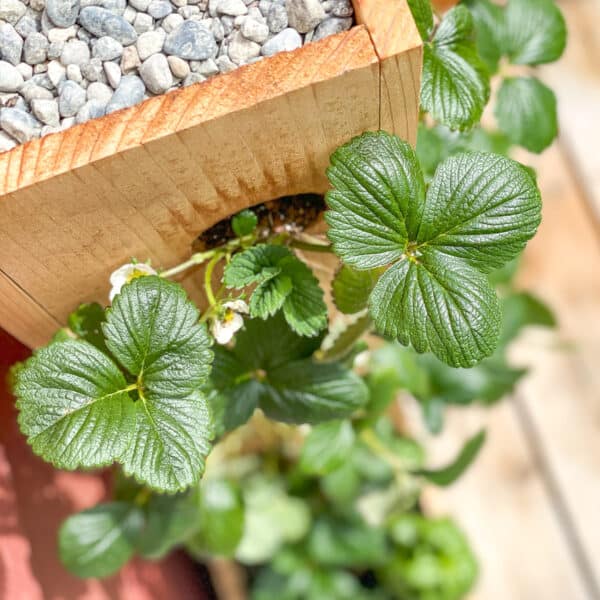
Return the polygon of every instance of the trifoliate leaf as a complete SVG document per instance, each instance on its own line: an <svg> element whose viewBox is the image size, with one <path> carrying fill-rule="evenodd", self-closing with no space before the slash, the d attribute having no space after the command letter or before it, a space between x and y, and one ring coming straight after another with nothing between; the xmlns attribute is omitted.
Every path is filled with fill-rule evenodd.
<svg viewBox="0 0 600 600"><path fill-rule="evenodd" d="M124 287L107 312L107 321L104 327L108 347L114 356L137 378L136 424L128 448L120 458L126 473L154 488L173 493L184 489L197 481L204 467L204 460L210 448L209 441L212 437L210 413L207 400L200 391L208 376L213 356L210 350L210 340L204 326L198 323L199 313L179 286L154 275L135 279Z"/></svg>
<svg viewBox="0 0 600 600"><path fill-rule="evenodd" d="M202 483L200 490L199 515L199 532L185 544L187 549L200 560L213 555L232 557L243 536L244 528L244 510L242 498L239 489L228 481L216 479L208 479Z"/></svg>
<svg viewBox="0 0 600 600"><path fill-rule="evenodd" d="M464 130L470 128L479 121L490 94L489 77L486 67L479 57L473 39L473 21L469 10L463 6L457 6L447 13L441 23L432 42L425 44L421 92L421 107L430 113L434 118L452 129Z"/></svg>
<svg viewBox="0 0 600 600"><path fill-rule="evenodd" d="M251 296L249 308L251 316L266 319L281 309L288 323L297 333L310 337L315 336L327 326L327 308L323 300L323 293L316 278L306 264L301 261L286 247L262 244L251 248L235 256L225 270L224 281L228 287L240 288L255 283L259 284Z"/></svg>
<svg viewBox="0 0 600 600"><path fill-rule="evenodd" d="M245 209L233 217L231 221L231 225L234 232L238 237L242 237L248 235L253 232L257 225L258 221L257 215L251 209Z"/></svg>
<svg viewBox="0 0 600 600"><path fill-rule="evenodd" d="M490 73L496 73L503 48L504 16L504 8L488 0L463 0L463 2L469 9L472 15L476 32L476 45L478 53L486 64Z"/></svg>
<svg viewBox="0 0 600 600"><path fill-rule="evenodd" d="M540 193L530 175L519 163L501 156L484 153L468 153L451 157L440 165L428 191L416 243L435 248L442 253L462 258L481 271L487 272L501 266L519 254L529 239L534 235L541 220L541 202Z"/></svg>
<svg viewBox="0 0 600 600"><path fill-rule="evenodd" d="M62 525L59 532L59 552L61 560L68 570L80 577L105 577L119 570L134 554L136 539L143 526L144 518L140 509L132 504L123 501L97 505L93 508L71 516Z"/></svg>
<svg viewBox="0 0 600 600"><path fill-rule="evenodd" d="M506 8L505 19L504 49L513 64L519 64L536 65L556 61L562 54L566 44L566 25L562 14L553 0L510 0Z"/></svg>
<svg viewBox="0 0 600 600"><path fill-rule="evenodd" d="M485 441L486 433L484 429L467 441L454 461L446 467L435 470L428 470L424 469L417 472L431 482L439 486L448 486L458 479L474 461L482 447Z"/></svg>
<svg viewBox="0 0 600 600"><path fill-rule="evenodd" d="M300 459L300 466L304 472L311 474L324 475L340 467L348 458L355 440L355 435L351 423L347 420L325 422L313 428L305 440Z"/></svg>
<svg viewBox="0 0 600 600"><path fill-rule="evenodd" d="M381 268L367 271L360 271L352 268L347 265L343 265L335 274L332 284L332 291L333 299L337 308L343 313L348 314L353 314L361 311L366 308L369 295L382 272Z"/></svg>
<svg viewBox="0 0 600 600"><path fill-rule="evenodd" d="M102 331L102 325L105 321L105 309L97 303L80 304L77 310L70 314L68 320L68 326L76 336L90 343L103 352L107 353L107 349Z"/></svg>
<svg viewBox="0 0 600 600"><path fill-rule="evenodd" d="M267 416L277 420L293 423L318 423L325 420L341 418L348 416L357 409L366 404L368 400L368 390L362 379L356 374L337 363L316 363L306 359L283 365L269 372L266 379L265 395L261 398L260 406Z"/></svg>
<svg viewBox="0 0 600 600"><path fill-rule="evenodd" d="M430 0L408 0L408 4L420 34L423 40L427 40L433 27L433 13Z"/></svg>
<svg viewBox="0 0 600 600"><path fill-rule="evenodd" d="M346 264L362 269L384 266L401 257L405 249L408 236L414 236L419 222L419 203L414 201L423 197L425 192L425 184L413 150L408 143L383 132L368 132L352 140L333 153L327 175L334 189L327 193L326 198L329 210L324 216L329 226L328 237L332 241L336 254L342 258Z"/></svg>
<svg viewBox="0 0 600 600"><path fill-rule="evenodd" d="M96 467L110 464L126 450L129 444L131 431L135 423L135 406L126 389L127 384L122 373L112 361L88 342L71 340L53 344L39 350L16 375L15 393L18 399L19 425L35 452L59 468L74 469L81 467Z"/></svg>
<svg viewBox="0 0 600 600"><path fill-rule="evenodd" d="M499 126L513 143L521 146L532 152L540 153L551 144L558 132L557 104L556 98L552 90L533 77L505 78L499 90L494 110Z"/></svg>
<svg viewBox="0 0 600 600"><path fill-rule="evenodd" d="M500 308L498 299L484 275L461 260L426 248L415 260L401 261L392 266L380 279L370 298L370 312L378 332L398 340L405 345L410 344L420 353L430 351L443 361L452 366L471 367L485 357L492 354L497 344L500 330Z"/></svg>

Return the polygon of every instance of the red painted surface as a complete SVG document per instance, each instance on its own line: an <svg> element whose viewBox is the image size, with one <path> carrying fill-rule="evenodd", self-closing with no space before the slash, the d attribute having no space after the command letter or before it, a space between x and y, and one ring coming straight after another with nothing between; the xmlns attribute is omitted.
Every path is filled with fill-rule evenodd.
<svg viewBox="0 0 600 600"><path fill-rule="evenodd" d="M185 555L176 553L159 563L134 560L116 576L103 580L81 580L70 575L58 560L56 546L57 531L63 519L71 513L88 507L106 498L107 486L100 473L74 473L55 470L32 453L17 427L14 400L7 391L6 378L9 366L29 355L29 350L0 329L0 600L203 600L207 598L193 565Z"/></svg>

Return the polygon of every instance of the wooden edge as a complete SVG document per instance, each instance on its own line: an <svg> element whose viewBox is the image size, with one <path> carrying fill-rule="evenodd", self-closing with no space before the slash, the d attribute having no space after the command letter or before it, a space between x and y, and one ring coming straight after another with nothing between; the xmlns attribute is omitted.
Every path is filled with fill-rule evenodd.
<svg viewBox="0 0 600 600"><path fill-rule="evenodd" d="M353 0L357 22L366 26L372 38L376 53L382 61L417 47L421 47L423 43L406 0Z"/></svg>
<svg viewBox="0 0 600 600"><path fill-rule="evenodd" d="M176 134L229 113L237 112L274 98L376 63L377 57L365 26L359 24L350 30L306 45L292 52L283 52L258 62L240 67L231 72L219 75L200 83L149 99L137 105L15 147L10 151L0 154L0 197L12 192L169 135Z"/></svg>

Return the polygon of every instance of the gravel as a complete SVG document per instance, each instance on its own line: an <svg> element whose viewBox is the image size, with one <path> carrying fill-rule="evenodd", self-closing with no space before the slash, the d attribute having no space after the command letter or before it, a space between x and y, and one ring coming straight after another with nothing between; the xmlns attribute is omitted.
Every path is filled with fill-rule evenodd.
<svg viewBox="0 0 600 600"><path fill-rule="evenodd" d="M134 105L151 96L166 93L178 87L191 85L283 51L292 51L305 44L351 28L354 22L351 0L0 0L0 152L8 151L18 144Z"/></svg>

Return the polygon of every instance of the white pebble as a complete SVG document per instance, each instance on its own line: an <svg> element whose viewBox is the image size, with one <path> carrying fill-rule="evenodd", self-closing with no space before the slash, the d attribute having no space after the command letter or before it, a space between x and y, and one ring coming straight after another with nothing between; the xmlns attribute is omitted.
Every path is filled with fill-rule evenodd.
<svg viewBox="0 0 600 600"><path fill-rule="evenodd" d="M269 27L265 24L259 22L251 18L246 18L241 26L241 32L245 38L260 44L266 41L269 35Z"/></svg>
<svg viewBox="0 0 600 600"><path fill-rule="evenodd" d="M261 53L265 56L271 56L279 52L286 51L292 51L302 46L302 39L299 33L294 29L290 28L286 28L269 40L262 46Z"/></svg>
<svg viewBox="0 0 600 600"><path fill-rule="evenodd" d="M65 42L68 40L76 37L78 29L79 29L77 25L72 26L67 28L53 28L48 31L47 36L50 42L55 42L60 41Z"/></svg>
<svg viewBox="0 0 600 600"><path fill-rule="evenodd" d="M87 100L95 100L106 105L110 100L113 94L113 90L107 85L101 82L91 82L87 88L86 92L87 96Z"/></svg>
<svg viewBox="0 0 600 600"><path fill-rule="evenodd" d="M66 75L68 80L74 81L77 83L81 83L83 79L81 70L79 66L75 64L71 64L66 67Z"/></svg>
<svg viewBox="0 0 600 600"><path fill-rule="evenodd" d="M120 65L122 73L126 75L137 69L141 64L141 62L137 50L135 46L129 46L125 48L122 55Z"/></svg>
<svg viewBox="0 0 600 600"><path fill-rule="evenodd" d="M161 29L153 31L149 31L141 34L136 42L136 46L140 60L144 61L152 55L161 51L166 37L165 31Z"/></svg>
<svg viewBox="0 0 600 600"><path fill-rule="evenodd" d="M17 141L13 138L3 131L0 131L0 152L6 152L17 146Z"/></svg>
<svg viewBox="0 0 600 600"><path fill-rule="evenodd" d="M218 13L231 16L235 16L244 15L248 13L248 9L243 0L221 0L218 2L217 9Z"/></svg>
<svg viewBox="0 0 600 600"><path fill-rule="evenodd" d="M57 127L60 122L58 104L55 99L32 99L31 104L32 112L37 119L46 125Z"/></svg>
<svg viewBox="0 0 600 600"><path fill-rule="evenodd" d="M0 91L10 92L14 92L18 91L24 82L23 76L15 66L5 61L0 61Z"/></svg>
<svg viewBox="0 0 600 600"><path fill-rule="evenodd" d="M190 67L186 61L176 56L169 56L167 60L172 73L175 78L181 79L185 78L190 72Z"/></svg>
<svg viewBox="0 0 600 600"><path fill-rule="evenodd" d="M78 39L71 39L66 42L60 59L61 63L65 66L71 64L75 64L80 66L89 61L90 57L90 50L87 43Z"/></svg>
<svg viewBox="0 0 600 600"><path fill-rule="evenodd" d="M103 65L104 70L108 82L113 89L117 88L120 82L122 74L119 65L113 62L105 62Z"/></svg>
<svg viewBox="0 0 600 600"><path fill-rule="evenodd" d="M162 54L154 54L145 60L139 69L139 73L147 88L155 94L160 94L164 92L173 85L173 79L166 56Z"/></svg>
<svg viewBox="0 0 600 600"><path fill-rule="evenodd" d="M48 63L48 67L47 74L54 87L57 88L62 80L66 78L66 69L64 65L57 60L53 60Z"/></svg>

